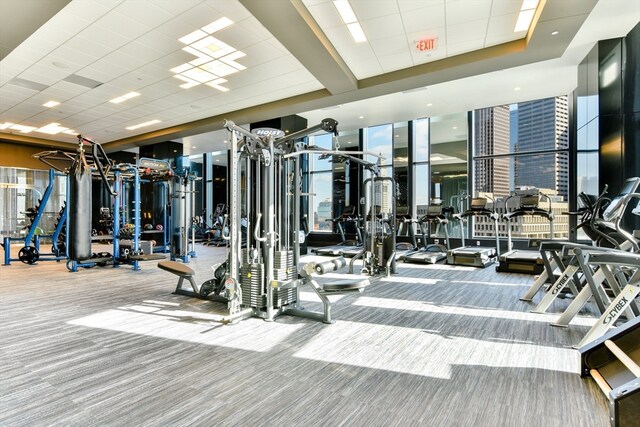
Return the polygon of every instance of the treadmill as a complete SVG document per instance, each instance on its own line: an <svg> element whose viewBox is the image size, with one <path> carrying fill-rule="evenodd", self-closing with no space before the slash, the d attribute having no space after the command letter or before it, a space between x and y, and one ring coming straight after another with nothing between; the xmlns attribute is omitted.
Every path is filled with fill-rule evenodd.
<svg viewBox="0 0 640 427"><path fill-rule="evenodd" d="M471 199L470 207L465 212L453 215L459 221L461 230L461 238L462 246L458 248L452 249L447 252L447 264L470 266L485 268L495 262L496 254L499 255L498 219L499 215L487 207L488 198L484 197L476 197ZM496 242L496 247L476 246L465 246L464 225L469 217L485 217L493 219Z"/></svg>
<svg viewBox="0 0 640 427"><path fill-rule="evenodd" d="M447 258L447 253L450 247L449 236L447 228L448 220L443 212L443 207L441 203L430 203L427 209L427 214L423 216L418 220L421 230L423 238L423 247L418 250L412 251L398 258L405 262L414 263L425 263L434 264ZM438 229L442 226L444 230L446 246L439 244L427 244L428 237L430 237L432 224L436 224L436 236ZM428 228L429 232L424 231Z"/></svg>
<svg viewBox="0 0 640 427"><path fill-rule="evenodd" d="M343 223L350 221L355 221L351 218L355 215L355 206L347 206L340 217L328 219L326 221L331 222L336 226L341 238L341 244L333 245L317 248L313 250L317 255L330 256L343 256L346 250L355 254L362 250L362 239L357 221L356 222L356 240L346 240Z"/></svg>
<svg viewBox="0 0 640 427"><path fill-rule="evenodd" d="M396 213L395 217L397 230L396 237L407 237L411 240L408 242L397 242L395 248L397 257L414 252L418 249L415 231L413 225L413 220L408 206L396 206Z"/></svg>
<svg viewBox="0 0 640 427"><path fill-rule="evenodd" d="M495 270L499 272L511 272L537 275L541 274L544 269L544 263L541 255L539 249L531 250L513 249L513 245L511 233L511 219L528 216L537 216L547 219L549 223L550 239L553 240L553 222L554 216L552 212L551 199L550 197L542 193L536 188L516 190L505 200L505 209L507 209L509 200L517 198L519 206L515 209L502 215L507 224L507 233L508 237L507 252L499 256L499 264ZM548 209L540 208L540 199L546 199L548 202Z"/></svg>

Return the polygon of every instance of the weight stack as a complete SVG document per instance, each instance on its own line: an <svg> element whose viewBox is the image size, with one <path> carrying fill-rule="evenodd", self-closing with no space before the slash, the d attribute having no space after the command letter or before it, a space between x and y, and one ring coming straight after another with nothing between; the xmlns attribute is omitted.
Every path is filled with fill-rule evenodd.
<svg viewBox="0 0 640 427"><path fill-rule="evenodd" d="M279 281L286 282L295 279L297 276L297 271L293 264L293 251L275 251L274 262L274 278ZM290 289L282 289L274 290L273 297L273 303L274 307L279 307L290 304L295 303L296 290L292 288Z"/></svg>
<svg viewBox="0 0 640 427"><path fill-rule="evenodd" d="M251 263L249 261L249 251L246 249L242 249L242 265L240 268L240 281L242 292L242 303L244 306L262 309L265 307L264 290L263 286L264 282L264 268L263 264ZM258 253L258 259L260 259L260 253Z"/></svg>

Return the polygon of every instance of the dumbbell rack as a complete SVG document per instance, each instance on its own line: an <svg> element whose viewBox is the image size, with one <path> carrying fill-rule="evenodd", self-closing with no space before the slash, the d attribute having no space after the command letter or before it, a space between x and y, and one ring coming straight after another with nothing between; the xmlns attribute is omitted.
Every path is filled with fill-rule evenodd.
<svg viewBox="0 0 640 427"><path fill-rule="evenodd" d="M639 425L640 415L640 316L622 325L611 330L603 336L580 348L581 358L581 377L591 376L608 398L610 411L610 422L612 427L630 427Z"/></svg>

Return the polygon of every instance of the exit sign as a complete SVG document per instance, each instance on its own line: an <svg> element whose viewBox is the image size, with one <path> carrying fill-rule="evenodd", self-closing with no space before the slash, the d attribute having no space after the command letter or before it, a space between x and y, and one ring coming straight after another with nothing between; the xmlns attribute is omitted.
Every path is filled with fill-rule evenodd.
<svg viewBox="0 0 640 427"><path fill-rule="evenodd" d="M432 38L428 38L422 39L416 42L416 49L421 52L437 50L437 38L433 37Z"/></svg>

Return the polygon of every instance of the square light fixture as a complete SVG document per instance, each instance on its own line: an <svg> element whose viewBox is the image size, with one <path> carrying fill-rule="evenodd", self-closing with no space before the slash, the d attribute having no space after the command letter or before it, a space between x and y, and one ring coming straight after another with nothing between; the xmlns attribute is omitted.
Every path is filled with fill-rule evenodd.
<svg viewBox="0 0 640 427"><path fill-rule="evenodd" d="M523 0L523 2L516 24L514 28L514 32L526 31L530 28L539 0Z"/></svg>
<svg viewBox="0 0 640 427"><path fill-rule="evenodd" d="M233 21L225 16L197 30L182 37L178 40L187 45L181 49L197 57L189 62L172 68L171 72L175 73L175 77L185 82L179 86L186 89L202 84L206 84L226 93L229 89L219 84L227 82L223 77L246 69L244 65L235 61L247 55L215 37L210 35L233 24Z"/></svg>
<svg viewBox="0 0 640 427"><path fill-rule="evenodd" d="M130 92L124 95L113 99L109 101L109 102L117 104L125 101L134 97L140 96L140 93L134 92Z"/></svg>
<svg viewBox="0 0 640 427"><path fill-rule="evenodd" d="M43 106L49 108L56 107L54 106L60 105L60 103L56 101L51 100L51 101L46 102Z"/></svg>
<svg viewBox="0 0 640 427"><path fill-rule="evenodd" d="M155 119L150 121L149 121L127 127L125 128L128 130L134 130L143 127L149 126L161 122L160 120Z"/></svg>
<svg viewBox="0 0 640 427"><path fill-rule="evenodd" d="M46 125L39 128L35 129L36 132L44 133L52 135L55 135L69 129L70 128L60 126L60 124L58 123L51 123Z"/></svg>
<svg viewBox="0 0 640 427"><path fill-rule="evenodd" d="M353 38L356 43L361 43L367 41L366 37L362 28L358 21L356 16L348 0L334 0L333 3L337 10L342 20L347 27Z"/></svg>
<svg viewBox="0 0 640 427"><path fill-rule="evenodd" d="M349 24L357 21L355 14L348 0L334 0L333 3L345 24Z"/></svg>

